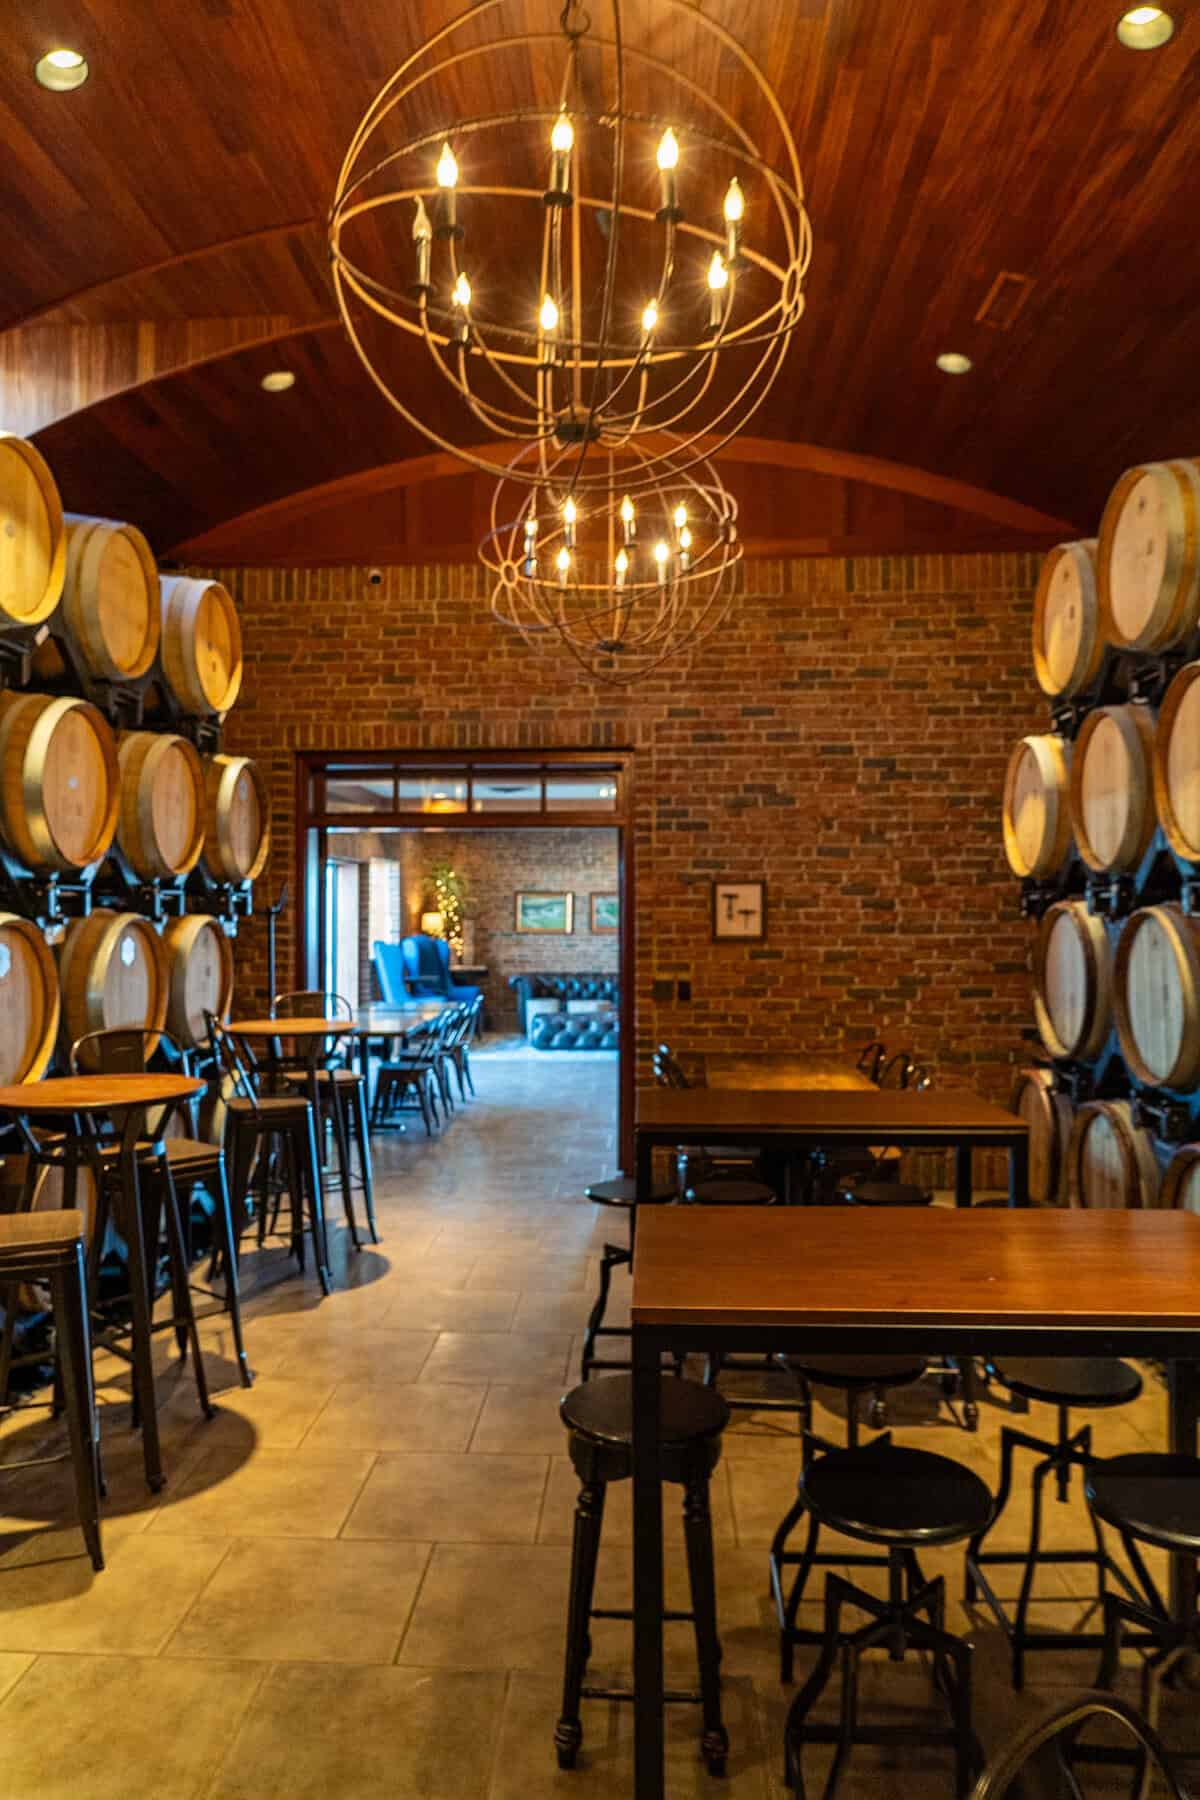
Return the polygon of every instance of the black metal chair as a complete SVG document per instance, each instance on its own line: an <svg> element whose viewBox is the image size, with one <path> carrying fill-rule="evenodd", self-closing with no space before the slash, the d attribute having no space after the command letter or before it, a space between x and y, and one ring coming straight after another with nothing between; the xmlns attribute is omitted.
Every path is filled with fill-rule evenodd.
<svg viewBox="0 0 1200 1800"><path fill-rule="evenodd" d="M737 1146L685 1146L676 1147L676 1168L679 1194L693 1203L764 1204L774 1202L775 1190L761 1179L762 1159L756 1150ZM660 1044L653 1053L652 1068L656 1085L688 1090L693 1084L667 1044ZM756 1182L761 1191L757 1198L739 1198L733 1195L709 1199L707 1189L711 1183L723 1180Z"/></svg>
<svg viewBox="0 0 1200 1800"><path fill-rule="evenodd" d="M955 1758L955 1795L964 1800L981 1761L971 1715L971 1645L945 1630L945 1578L925 1579L916 1554L921 1548L969 1539L983 1526L992 1508L989 1490L974 1472L950 1459L921 1450L893 1445L887 1435L865 1446L830 1451L810 1462L802 1477L805 1505L823 1527L886 1549L888 1596L882 1600L831 1572L827 1577L820 1657L788 1713L784 1780L804 1800L803 1751L808 1744L834 1744L835 1754L823 1796L833 1800L853 1744L936 1744L951 1747ZM857 1700L858 1666L864 1651L882 1647L898 1662L909 1648L931 1655L935 1680L950 1708L949 1729L902 1725L859 1725ZM811 1722L809 1715L823 1693L839 1660L843 1666L840 1720L834 1725ZM851 1631L843 1628L842 1613L850 1608L866 1614L868 1623Z"/></svg>
<svg viewBox="0 0 1200 1800"><path fill-rule="evenodd" d="M479 1035L485 997L481 993L469 1004L462 1008L463 1017L446 1048L445 1053L456 1076L460 1101L465 1101L467 1088L473 1098L476 1092L471 1072L469 1046Z"/></svg>
<svg viewBox="0 0 1200 1800"><path fill-rule="evenodd" d="M612 1180L595 1183L585 1189L586 1198L596 1204L623 1212L627 1220L627 1241L625 1245L605 1242L600 1260L598 1291L588 1319L581 1356L581 1381L587 1381L594 1370L627 1370L632 1367L629 1359L602 1359L595 1356L596 1340L606 1337L629 1337L628 1327L611 1327L604 1324L613 1271L621 1266L631 1266L635 1247L637 1206L636 1183L633 1179L616 1178ZM655 1189L649 1203L668 1205L678 1198L673 1187Z"/></svg>
<svg viewBox="0 0 1200 1800"><path fill-rule="evenodd" d="M581 1484L575 1511L562 1708L554 1736L559 1768L574 1767L583 1736L580 1708L581 1699L633 1700L633 1690L585 1685L591 1648L589 1628L592 1618L632 1620L631 1610L594 1608L593 1600L607 1486L632 1477L632 1379L627 1376L606 1376L579 1386L564 1397L559 1411L569 1434L569 1453ZM709 1481L721 1455L721 1435L729 1418L728 1409L719 1395L697 1383L668 1376L662 1378L661 1441L663 1479L684 1487L683 1517L692 1607L690 1612L664 1611L664 1620L693 1623L700 1676L700 1692L667 1692L668 1702L700 1702L703 1719L701 1751L711 1775L723 1775L729 1742L721 1718L718 1640Z"/></svg>
<svg viewBox="0 0 1200 1800"><path fill-rule="evenodd" d="M355 1250L361 1249L353 1198L355 1187L362 1191L372 1243L380 1241L375 1217L365 1075L349 1065L338 1040L332 1040L334 1046L314 1072L321 1119L332 1128L347 1224ZM354 1010L348 999L336 993L317 990L301 990L276 997L271 1009L272 1017L311 1017L354 1020ZM310 1077L307 1067L290 1072L289 1079L295 1085L306 1085ZM359 1175L354 1174L352 1150L358 1151Z"/></svg>
<svg viewBox="0 0 1200 1800"><path fill-rule="evenodd" d="M250 1217L251 1178L257 1161L259 1178L257 1231L260 1247L277 1219L278 1201L272 1202L271 1170L272 1152L281 1160L291 1207L290 1245L303 1273L305 1265L304 1230L307 1205L318 1275L323 1293L331 1293L328 1240L321 1185L316 1123L310 1098L296 1089L280 1095L260 1095L254 1073L244 1060L232 1035L211 1013L204 1015L218 1082L229 1077L235 1090L226 1100L225 1139L232 1176L235 1258Z"/></svg>
<svg viewBox="0 0 1200 1800"><path fill-rule="evenodd" d="M1046 1550L1041 1547L1043 1491L1047 1478L1053 1474L1059 1503L1067 1502L1071 1468L1086 1469L1092 1460L1090 1424L1071 1430L1070 1409L1110 1409L1133 1402L1143 1389L1137 1370L1115 1358L1081 1358L1006 1359L989 1363L989 1371L998 1383L1022 1399L1053 1405L1057 1413L1056 1439L1043 1439L1005 1425L1001 1433L1001 1476L993 1513L984 1531L969 1546L966 1559L965 1599L973 1605L979 1592L1011 1643L1013 1688L1023 1688L1025 1653L1037 1649L1084 1650L1104 1642L1102 1633L1076 1631L1069 1634L1029 1629L1027 1618L1040 1565L1093 1565L1097 1574L1097 1598L1103 1600L1106 1574L1115 1577L1135 1600L1137 1593L1107 1551L1094 1517L1095 1547ZM984 1550L985 1539L1001 1519L1011 1496L1015 1453L1020 1448L1040 1456L1031 1473L1031 1520L1028 1549L1021 1551ZM986 1567L1021 1567L1022 1575L1016 1609L1011 1614L996 1595L985 1572Z"/></svg>
<svg viewBox="0 0 1200 1800"><path fill-rule="evenodd" d="M409 1032L402 1051L385 1059L379 1066L371 1111L371 1124L379 1129L396 1114L408 1111L420 1113L427 1136L432 1137L434 1128L440 1125L439 1099L447 1116L449 1109L446 1105L446 1074L442 1058L442 1043L447 1030L448 1014L454 1009L447 1010Z"/></svg>
<svg viewBox="0 0 1200 1800"><path fill-rule="evenodd" d="M1129 1759L1133 1768L1133 1784L1127 1792L1127 1800L1144 1800L1152 1776L1159 1777L1163 1800L1193 1800L1192 1790L1186 1788L1167 1749L1147 1721L1124 1702L1104 1693L1086 1693L1056 1708L1019 1735L991 1761L972 1791L971 1800L1023 1800L1028 1791L1024 1778L1042 1764L1044 1751L1053 1750L1066 1800L1084 1800L1076 1769L1081 1756L1079 1740L1085 1728L1095 1723L1116 1724L1133 1739L1135 1747ZM1106 1784L1105 1794L1111 1796L1115 1790Z"/></svg>
<svg viewBox="0 0 1200 1800"><path fill-rule="evenodd" d="M1104 1644L1097 1686L1109 1689L1116 1675L1122 1641L1128 1641L1149 1652L1143 1666L1142 1709L1152 1731L1157 1731L1161 1687L1184 1655L1200 1652L1200 1614L1196 1613L1194 1591L1183 1594L1179 1611L1164 1600L1148 1570L1138 1545L1150 1545L1193 1560L1200 1555L1200 1458L1177 1452L1136 1452L1090 1463L1085 1474L1085 1493L1094 1519L1116 1529L1141 1592L1135 1598L1104 1592ZM1141 1800L1149 1787L1137 1790Z"/></svg>
<svg viewBox="0 0 1200 1800"><path fill-rule="evenodd" d="M0 1284L40 1283L49 1286L54 1319L57 1383L66 1413L80 1524L94 1570L104 1570L98 1505L103 1486L99 1458L99 1431L94 1392L89 1331L84 1219L77 1209L27 1212L0 1216ZM6 1463L0 1475L14 1469L61 1460L54 1456Z"/></svg>

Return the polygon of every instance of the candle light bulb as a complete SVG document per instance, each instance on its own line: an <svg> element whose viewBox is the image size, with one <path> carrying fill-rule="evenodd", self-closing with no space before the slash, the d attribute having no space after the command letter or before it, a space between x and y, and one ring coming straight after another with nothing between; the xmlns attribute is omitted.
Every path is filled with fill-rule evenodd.
<svg viewBox="0 0 1200 1800"><path fill-rule="evenodd" d="M456 186L458 178L458 165L448 142L444 142L441 154L436 167L436 178L441 189L450 190Z"/></svg>
<svg viewBox="0 0 1200 1800"><path fill-rule="evenodd" d="M559 574L560 584L565 585L570 567L571 558L568 550L565 546L559 549L556 560L556 564Z"/></svg>
<svg viewBox="0 0 1200 1800"><path fill-rule="evenodd" d="M670 550L666 541L661 539L654 545L654 555L657 565L659 582L665 581L667 564L670 554Z"/></svg>
<svg viewBox="0 0 1200 1800"><path fill-rule="evenodd" d="M565 523L572 524L576 522L578 514L576 503L572 497L568 497L563 508L563 518Z"/></svg>
<svg viewBox="0 0 1200 1800"><path fill-rule="evenodd" d="M574 143L574 132L571 122L565 112L560 112L551 133L551 148L557 154L564 155L570 152Z"/></svg>
<svg viewBox="0 0 1200 1800"><path fill-rule="evenodd" d="M687 512L686 505L681 501L675 509L673 517L676 529L682 531L687 523Z"/></svg>
<svg viewBox="0 0 1200 1800"><path fill-rule="evenodd" d="M431 242L433 235L433 229L422 199L419 195L416 200L416 209L412 229L412 233L417 255L417 278L416 285L418 289L428 290L430 283Z"/></svg>
<svg viewBox="0 0 1200 1800"><path fill-rule="evenodd" d="M553 334L557 329L559 321L559 313L557 305L551 297L547 294L544 298L539 314L539 323L542 331L548 335Z"/></svg>
<svg viewBox="0 0 1200 1800"><path fill-rule="evenodd" d="M709 265L707 279L710 290L715 293L719 293L727 287L729 278L728 271L719 251L714 251L712 258Z"/></svg>
<svg viewBox="0 0 1200 1800"><path fill-rule="evenodd" d="M679 548L679 564L681 572L686 573L690 567L690 553L692 542L692 535L689 528L685 525L680 531L678 540Z"/></svg>
<svg viewBox="0 0 1200 1800"><path fill-rule="evenodd" d="M736 176L730 182L725 194L723 206L724 217L727 224L740 223L744 216L744 195Z"/></svg>
<svg viewBox="0 0 1200 1800"><path fill-rule="evenodd" d="M625 549L621 547L616 556L614 564L617 588L622 588L625 584L629 563L628 555Z"/></svg>
<svg viewBox="0 0 1200 1800"><path fill-rule="evenodd" d="M634 504L627 494L621 502L620 512L623 528L624 542L626 546L634 544L636 536L636 516Z"/></svg>
<svg viewBox="0 0 1200 1800"><path fill-rule="evenodd" d="M676 170L679 158L679 146L673 130L669 126L658 143L656 158L660 174L662 203L658 215L658 219L672 222L677 221L680 215L677 203Z"/></svg>
<svg viewBox="0 0 1200 1800"><path fill-rule="evenodd" d="M469 307L471 300L471 287L465 272L459 272L452 294L453 303L464 310Z"/></svg>
<svg viewBox="0 0 1200 1800"><path fill-rule="evenodd" d="M650 300L642 311L641 321L643 332L649 335L655 331L658 321L658 311L656 301Z"/></svg>
<svg viewBox="0 0 1200 1800"><path fill-rule="evenodd" d="M656 154L658 168L663 172L673 171L677 167L679 158L679 146L678 141L672 129L668 126L659 142Z"/></svg>

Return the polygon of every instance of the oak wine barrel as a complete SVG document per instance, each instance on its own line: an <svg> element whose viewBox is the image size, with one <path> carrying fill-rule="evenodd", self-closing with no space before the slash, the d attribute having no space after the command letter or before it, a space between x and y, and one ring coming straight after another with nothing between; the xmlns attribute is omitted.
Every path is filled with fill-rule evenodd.
<svg viewBox="0 0 1200 1800"><path fill-rule="evenodd" d="M67 548L62 617L66 631L87 671L99 678L116 681L136 679L149 669L159 648L160 610L157 567L149 545L137 527L128 523L67 513Z"/></svg>
<svg viewBox="0 0 1200 1800"><path fill-rule="evenodd" d="M32 922L12 914L0 913L0 1086L35 1081L43 1075L53 1053L59 1025L60 1008L58 976L54 958L39 928Z"/></svg>
<svg viewBox="0 0 1200 1800"><path fill-rule="evenodd" d="M86 1033L117 1026L140 1026L156 1033L164 1026L168 995L167 965L161 941L151 921L136 914L99 908L68 926L60 957L64 1041L68 1046Z"/></svg>
<svg viewBox="0 0 1200 1800"><path fill-rule="evenodd" d="M7 692L0 695L0 833L15 856L31 870L64 872L84 867L106 856L116 829L119 798L119 775L116 742L101 712L80 698Z"/></svg>
<svg viewBox="0 0 1200 1800"><path fill-rule="evenodd" d="M1200 1142L1179 1146L1168 1165L1163 1180L1162 1201L1164 1206L1200 1213Z"/></svg>
<svg viewBox="0 0 1200 1800"><path fill-rule="evenodd" d="M119 846L136 873L148 880L186 875L199 859L204 841L205 778L199 752L182 736L149 732L121 733L118 744L121 790L117 835Z"/></svg>
<svg viewBox="0 0 1200 1800"><path fill-rule="evenodd" d="M168 979L167 1027L175 1039L186 1048L207 1047L206 1011L227 1021L232 1001L234 973L232 952L228 937L214 918L195 914L172 919L165 926L162 941L167 963Z"/></svg>
<svg viewBox="0 0 1200 1800"><path fill-rule="evenodd" d="M257 766L247 757L215 754L205 760L206 793L204 863L216 879L236 883L255 879L264 867L270 847L269 796Z"/></svg>
<svg viewBox="0 0 1200 1800"><path fill-rule="evenodd" d="M1116 644L1145 651L1159 650L1183 639L1200 620L1200 459L1186 458L1137 466L1122 473L1105 506L1098 538L1097 571L1102 630Z"/></svg>
<svg viewBox="0 0 1200 1800"><path fill-rule="evenodd" d="M61 596L65 568L66 548L63 508L54 477L38 450L29 442L12 434L0 432L0 625L32 627L40 624L52 614Z"/></svg>
<svg viewBox="0 0 1200 1800"><path fill-rule="evenodd" d="M1036 1203L1054 1205L1063 1201L1074 1112L1070 1099L1057 1091L1049 1070L1029 1068L1018 1071L1009 1108L1026 1122L1029 1134L1029 1162L1028 1185L1030 1199Z"/></svg>
<svg viewBox="0 0 1200 1800"><path fill-rule="evenodd" d="M1034 950L1034 1005L1039 1034L1050 1055L1062 1059L1087 1059L1098 1054L1109 1036L1112 1019L1112 952L1104 921L1089 913L1083 901L1062 901L1049 908L1040 922Z"/></svg>
<svg viewBox="0 0 1200 1800"><path fill-rule="evenodd" d="M1099 708L1089 714L1076 740L1070 772L1070 812L1079 854L1091 869L1099 871L1135 870L1148 848L1157 823L1154 807L1152 767L1154 724L1148 708L1137 703Z"/></svg>
<svg viewBox="0 0 1200 1800"><path fill-rule="evenodd" d="M161 613L161 658L164 677L185 713L224 715L236 700L242 678L242 645L238 616L232 597L219 582L200 578L160 577Z"/></svg>
<svg viewBox="0 0 1200 1800"><path fill-rule="evenodd" d="M1167 690L1160 708L1154 746L1153 776L1156 810L1168 842L1176 853L1187 860L1200 863L1200 662L1191 662L1178 671Z"/></svg>
<svg viewBox="0 0 1200 1800"><path fill-rule="evenodd" d="M1144 1083L1187 1091L1200 1084L1200 919L1184 913L1177 903L1166 903L1136 911L1124 926L1115 957L1114 1003L1121 1046L1130 1069Z"/></svg>
<svg viewBox="0 0 1200 1800"><path fill-rule="evenodd" d="M1036 678L1043 692L1053 697L1075 694L1088 685L1101 668L1106 643L1100 624L1095 562L1097 543L1094 539L1059 544L1049 551L1043 562L1034 601L1033 634L1033 659Z"/></svg>
<svg viewBox="0 0 1200 1800"><path fill-rule="evenodd" d="M1087 1208L1148 1208L1158 1204L1162 1177L1149 1135L1134 1125L1132 1109L1127 1101L1104 1101L1085 1104L1077 1113L1069 1151L1070 1176L1075 1204Z"/></svg>
<svg viewBox="0 0 1200 1800"><path fill-rule="evenodd" d="M1068 799L1070 747L1064 738L1048 734L1020 739L1010 756L1005 779L1003 806L1004 843L1009 865L1017 876L1039 878L1053 874L1066 857L1072 837Z"/></svg>

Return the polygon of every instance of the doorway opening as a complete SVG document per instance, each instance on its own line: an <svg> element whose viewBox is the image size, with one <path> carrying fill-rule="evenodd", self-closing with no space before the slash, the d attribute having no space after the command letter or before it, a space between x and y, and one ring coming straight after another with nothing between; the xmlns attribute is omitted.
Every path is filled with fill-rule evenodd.
<svg viewBox="0 0 1200 1800"><path fill-rule="evenodd" d="M531 1064L530 1073L551 1082L569 1057L616 1061L618 1165L629 1168L633 1120L634 958L630 756L614 752L506 753L306 753L298 761L297 818L300 881L296 978L299 986L327 988L364 1007L388 1000L388 979L408 957L440 955L454 987L482 989L491 1049Z"/></svg>

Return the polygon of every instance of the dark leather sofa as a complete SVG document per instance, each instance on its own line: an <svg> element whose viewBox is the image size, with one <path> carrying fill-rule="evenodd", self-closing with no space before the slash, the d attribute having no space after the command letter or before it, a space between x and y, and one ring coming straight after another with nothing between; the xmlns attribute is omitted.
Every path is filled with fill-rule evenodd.
<svg viewBox="0 0 1200 1800"><path fill-rule="evenodd" d="M549 1050L592 1049L614 1049L618 1047L620 991L618 977L600 972L560 974L538 973L510 976L509 985L517 997L520 1031L528 1036L526 1002L535 999L559 999L565 1009L560 1013L544 1015L534 1020L534 1034L528 1039L533 1047ZM571 1000L604 1000L612 1003L612 1013L569 1015L565 1010Z"/></svg>

